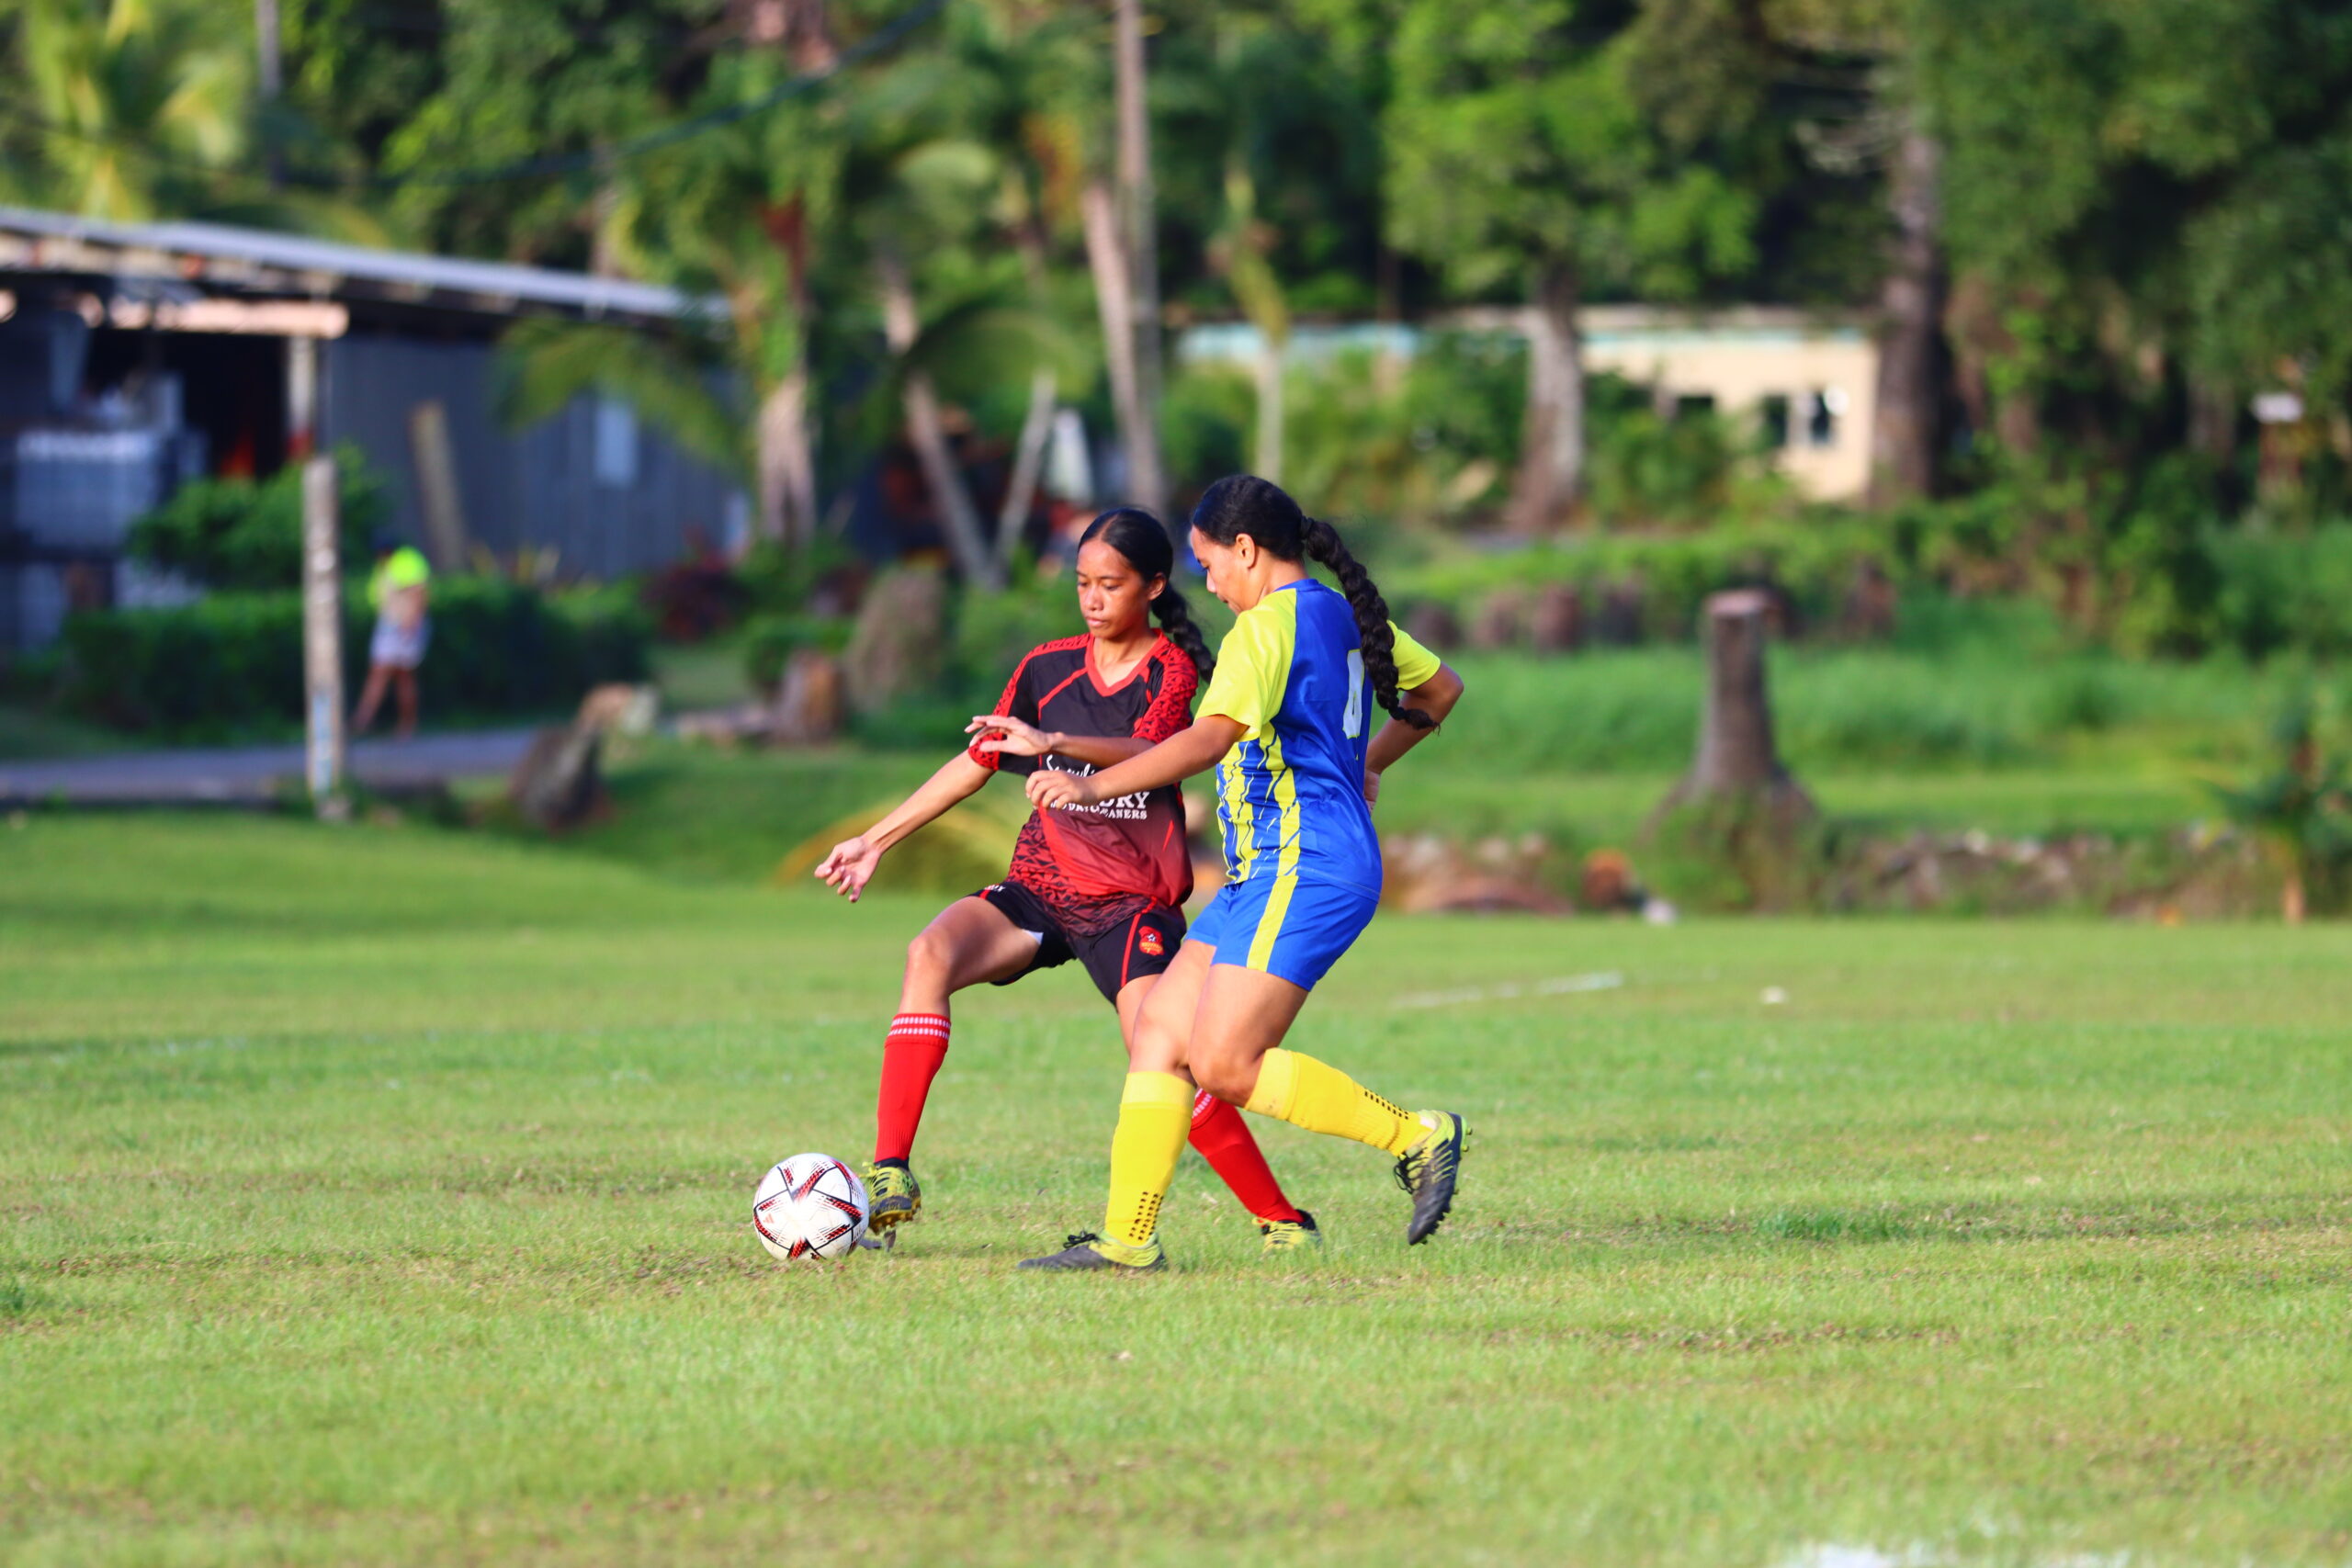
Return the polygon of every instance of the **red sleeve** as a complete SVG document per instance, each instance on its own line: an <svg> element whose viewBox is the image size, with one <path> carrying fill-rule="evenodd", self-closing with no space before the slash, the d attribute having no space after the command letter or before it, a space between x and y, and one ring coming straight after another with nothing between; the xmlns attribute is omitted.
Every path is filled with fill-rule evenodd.
<svg viewBox="0 0 2352 1568"><path fill-rule="evenodd" d="M1038 650L1033 649L1016 668L997 705L989 711L1023 718L1034 724L1036 720L1034 700L1024 692L1024 678L1031 660ZM1000 768L1003 753L979 750L979 741L983 737L976 735L967 751L971 760L986 769L996 771Z"/></svg>
<svg viewBox="0 0 2352 1568"><path fill-rule="evenodd" d="M1197 674L1191 660L1171 644L1161 659L1162 676L1159 690L1132 731L1135 738L1157 744L1182 731L1191 723L1191 708L1197 686Z"/></svg>

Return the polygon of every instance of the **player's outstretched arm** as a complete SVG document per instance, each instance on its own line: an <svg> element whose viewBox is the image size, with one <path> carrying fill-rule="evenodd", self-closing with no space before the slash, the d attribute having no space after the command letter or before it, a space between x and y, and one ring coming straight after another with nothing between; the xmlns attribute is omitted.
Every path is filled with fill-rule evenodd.
<svg viewBox="0 0 2352 1568"><path fill-rule="evenodd" d="M1151 743L1133 737L1082 736L1042 730L1015 716L1000 713L974 716L966 732L979 737L975 747L984 752L1035 757L1056 754L1100 768L1114 766L1149 750Z"/></svg>
<svg viewBox="0 0 2352 1568"><path fill-rule="evenodd" d="M1046 769L1031 775L1027 785L1030 800L1040 808L1090 805L1175 784L1214 766L1245 734L1245 727L1232 717L1213 714L1202 716L1185 729L1136 756L1088 776Z"/></svg>
<svg viewBox="0 0 2352 1568"><path fill-rule="evenodd" d="M1365 791L1367 801L1376 800L1380 779L1385 769L1435 731L1434 728L1423 729L1390 717L1376 733L1367 748ZM1403 705L1422 710L1442 726L1465 690L1462 679L1450 666L1440 664L1435 673L1422 684L1398 693Z"/></svg>
<svg viewBox="0 0 2352 1568"><path fill-rule="evenodd" d="M901 804L864 834L838 843L814 871L815 876L855 903L876 868L884 852L975 793L987 783L991 772L961 752L942 766Z"/></svg>

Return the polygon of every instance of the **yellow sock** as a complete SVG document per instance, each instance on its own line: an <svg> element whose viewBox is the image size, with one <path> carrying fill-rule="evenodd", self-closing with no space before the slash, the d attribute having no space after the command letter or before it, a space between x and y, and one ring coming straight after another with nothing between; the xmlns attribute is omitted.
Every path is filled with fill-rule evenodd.
<svg viewBox="0 0 2352 1568"><path fill-rule="evenodd" d="M1158 1214L1189 1133L1195 1090L1184 1078L1167 1073L1130 1073L1126 1079L1112 1147L1110 1196L1102 1231L1108 1253L1123 1261L1136 1261L1153 1247Z"/></svg>
<svg viewBox="0 0 2352 1568"><path fill-rule="evenodd" d="M1278 1047L1269 1050L1261 1059L1258 1081L1246 1104L1249 1111L1281 1119L1313 1132L1351 1138L1401 1156L1430 1131L1418 1118L1362 1087L1345 1074L1313 1058Z"/></svg>

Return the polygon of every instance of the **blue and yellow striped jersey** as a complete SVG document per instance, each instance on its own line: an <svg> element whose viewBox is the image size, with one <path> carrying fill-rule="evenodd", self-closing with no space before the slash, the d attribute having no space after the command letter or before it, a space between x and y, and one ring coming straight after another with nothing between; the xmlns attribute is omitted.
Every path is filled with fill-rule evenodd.
<svg viewBox="0 0 2352 1568"><path fill-rule="evenodd" d="M1228 880L1238 883L1261 877L1311 877L1377 890L1382 883L1381 856L1362 788L1370 733L1385 718L1374 698L1352 613L1343 594L1311 578L1273 592L1241 615L1220 645L1214 675L1197 712L1222 715L1244 725L1245 734L1218 765L1217 778ZM1401 690L1419 686L1437 673L1440 660L1399 629L1394 650Z"/></svg>

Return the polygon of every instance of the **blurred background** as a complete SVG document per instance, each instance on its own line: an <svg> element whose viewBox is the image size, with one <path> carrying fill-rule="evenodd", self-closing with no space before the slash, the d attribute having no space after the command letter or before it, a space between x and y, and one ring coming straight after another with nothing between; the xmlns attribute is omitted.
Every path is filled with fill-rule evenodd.
<svg viewBox="0 0 2352 1568"><path fill-rule="evenodd" d="M303 459L326 459L346 709L369 667L370 567L396 546L431 564L421 739L355 749L334 791L370 818L536 836L684 876L754 882L928 769L1032 642L1078 630L1066 568L1075 533L1101 506L1133 501L1177 521L1207 481L1242 468L1278 479L1369 560L1397 615L1471 679L1449 756L1383 798L1396 897L1429 908L1802 908L2095 911L2165 919L2339 911L2352 897L2352 808L2342 784L2352 685L2352 17L2311 0L1343 0L1091 5L987 0L0 0L0 791L19 811L204 801L280 806L303 791ZM1668 830L1704 707L1708 597L1761 592L1780 755L1809 796L1761 862L1742 822ZM992 877L1004 823L988 817L909 883Z"/></svg>

